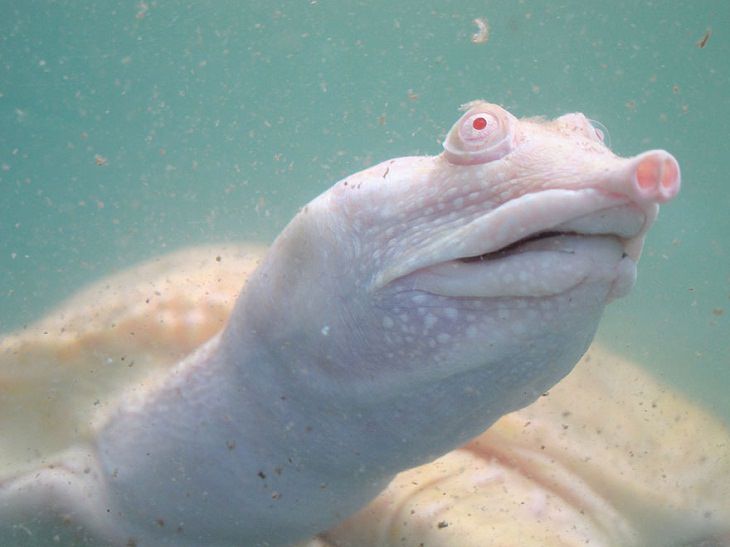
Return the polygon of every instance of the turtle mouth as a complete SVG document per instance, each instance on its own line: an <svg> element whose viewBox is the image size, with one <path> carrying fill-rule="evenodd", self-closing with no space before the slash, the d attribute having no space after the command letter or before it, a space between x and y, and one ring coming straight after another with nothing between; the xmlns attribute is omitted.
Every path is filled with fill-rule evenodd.
<svg viewBox="0 0 730 547"><path fill-rule="evenodd" d="M455 257L453 258L465 264L503 258L522 252L526 248L534 249L537 243L561 238L598 236L615 237L626 249L625 255L629 255L630 243L645 232L647 221L647 216L643 210L630 203L622 203L589 211L563 221L552 226L540 227L519 237L504 238L499 246L495 246L477 254ZM519 226L514 232L519 233Z"/></svg>
<svg viewBox="0 0 730 547"><path fill-rule="evenodd" d="M498 260L521 252L526 245L535 242L547 240L554 238L577 236L588 236L588 234L576 232L569 232L550 230L536 233L513 242L497 250L488 252L475 256L462 257L457 259L460 262L466 264L475 263L479 263L491 260ZM627 240L617 235L618 234L606 233L604 234L590 234L593 235L614 236L621 241ZM627 257L628 253L624 251L621 258Z"/></svg>
<svg viewBox="0 0 730 547"><path fill-rule="evenodd" d="M384 285L395 281L400 289L418 290L438 295L458 297L548 296L563 293L585 282L594 281L630 287L643 242L645 232L654 219L656 206L643 207L623 198L588 189L580 191L551 190L527 196L493 210L448 234L409 252L387 274Z"/></svg>
<svg viewBox="0 0 730 547"><path fill-rule="evenodd" d="M471 267L508 258L513 255L535 247L580 236L610 236L620 241L629 257L637 260L640 253L643 235L655 217L657 206L641 206L623 196L607 193L590 187L575 190L551 189L523 195L487 211L482 215L451 230L434 230L434 236L425 238L417 247L404 242L404 250L373 279L374 289L381 288L397 280L402 280L421 270L453 263Z"/></svg>
<svg viewBox="0 0 730 547"><path fill-rule="evenodd" d="M488 252L475 256L462 257L457 259L459 262L467 264L483 262L489 260L494 260L505 257L520 251L521 246L534 241L538 241L560 236L573 235L579 235L573 232L563 232L551 230L536 233L513 242L497 250Z"/></svg>
<svg viewBox="0 0 730 547"><path fill-rule="evenodd" d="M612 285L628 274L627 280L633 279L635 263L627 254L624 239L614 233L587 234L574 232L549 230L532 234L493 251L474 256L461 257L422 268L399 279L399 286L436 295L451 297L487 298L516 297L544 297L562 294L588 281L599 281ZM618 266L627 260L627 265ZM618 286L627 285L619 281Z"/></svg>

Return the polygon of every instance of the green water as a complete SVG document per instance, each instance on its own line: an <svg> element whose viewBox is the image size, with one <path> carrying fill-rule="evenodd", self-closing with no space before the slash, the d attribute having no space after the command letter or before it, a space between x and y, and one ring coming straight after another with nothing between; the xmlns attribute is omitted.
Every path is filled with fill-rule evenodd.
<svg viewBox="0 0 730 547"><path fill-rule="evenodd" d="M391 156L439 153L441 138L456 118L458 105L478 97L501 104L517 115L554 115L577 110L607 125L614 150L624 156L652 148L666 148L680 160L684 185L679 199L665 207L649 237L634 293L609 307L598 338L681 388L730 420L730 208L728 134L730 119L730 4L725 0L688 2L586 1L328 1L252 2L230 1L103 2L1 1L0 38L0 333L22 326L84 284L142 259L187 245L228 240L270 241L300 206L342 176ZM490 40L482 44L471 43L475 16L489 20ZM702 49L696 44L710 27L713 33Z"/></svg>

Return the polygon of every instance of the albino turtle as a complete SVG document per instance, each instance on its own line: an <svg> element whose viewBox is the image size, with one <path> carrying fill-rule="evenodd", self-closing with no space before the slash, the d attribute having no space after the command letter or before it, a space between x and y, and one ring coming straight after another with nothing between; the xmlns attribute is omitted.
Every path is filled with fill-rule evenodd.
<svg viewBox="0 0 730 547"><path fill-rule="evenodd" d="M301 210L254 270L259 256L254 249L201 250L175 255L98 284L37 325L4 339L2 349L2 475L0 479L0 532L23 538L76 538L116 545L277 545L299 540L336 524L371 500L397 472L429 461L470 440L504 414L529 404L565 376L588 347L606 302L629 291L645 235L662 203L679 192L679 166L667 151L649 151L628 160L614 156L582 114L568 114L553 121L519 120L496 105L475 101L449 132L441 156L392 159L341 181ZM534 430L503 427L468 445L487 454L516 453L498 457L539 469L542 484L564 494L573 483L559 478L541 455L518 445ZM358 523L379 518L368 509L318 541L341 542L357 537ZM249 279L220 335L238 285ZM598 491L595 507L621 499ZM548 412L542 435L551 432ZM641 537L627 527L626 538Z"/></svg>
<svg viewBox="0 0 730 547"><path fill-rule="evenodd" d="M479 437L435 461L399 474L371 504L311 545L354 546L424 545L450 547L493 545L603 545L691 545L714 538L717 545L730 544L730 432L714 418L628 362L593 346L574 371L534 404L503 417ZM140 383L150 371L163 370L222 329L244 279L264 255L264 247L228 245L185 249L112 276L79 293L43 320L3 339L0 356L3 396L0 409L3 437L0 468L6 477L94 434L90 425L99 408L115 399L115 389ZM20 519L7 530L17 544L28 545L37 535L32 519ZM86 531L69 523L51 530L68 545L86 544ZM59 516L72 516L59 507ZM42 536L35 544L47 544Z"/></svg>

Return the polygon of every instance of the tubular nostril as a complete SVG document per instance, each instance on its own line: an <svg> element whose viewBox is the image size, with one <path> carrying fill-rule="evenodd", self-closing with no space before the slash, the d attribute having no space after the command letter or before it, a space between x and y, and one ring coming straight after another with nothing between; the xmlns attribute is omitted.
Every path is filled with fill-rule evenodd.
<svg viewBox="0 0 730 547"><path fill-rule="evenodd" d="M663 167L661 181L661 185L666 189L671 191L674 190L678 183L679 179L679 172L677 162L672 158L666 158L663 163Z"/></svg>
<svg viewBox="0 0 730 547"><path fill-rule="evenodd" d="M674 157L663 151L654 151L643 154L634 171L636 187L642 198L661 203L670 200L678 193L680 185L680 175L679 166Z"/></svg>
<svg viewBox="0 0 730 547"><path fill-rule="evenodd" d="M641 161L636 168L635 174L637 183L642 190L650 190L655 188L660 178L660 162L653 156L648 156Z"/></svg>

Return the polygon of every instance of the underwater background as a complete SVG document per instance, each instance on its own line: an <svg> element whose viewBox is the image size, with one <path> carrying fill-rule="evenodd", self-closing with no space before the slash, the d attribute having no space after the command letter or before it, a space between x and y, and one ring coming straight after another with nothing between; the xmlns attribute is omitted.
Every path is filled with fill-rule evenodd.
<svg viewBox="0 0 730 547"><path fill-rule="evenodd" d="M730 4L726 0L680 1L401 1L304 0L281 2L202 1L4 1L0 23L0 333L23 327L87 283L147 258L189 245L230 241L270 242L300 207L345 175L390 157L439 153L441 139L459 114L459 104L478 98L501 104L517 116L554 116L577 110L606 125L613 150L624 156L663 147L676 156L682 168L683 188L678 199L664 207L649 235L634 293L608 307L597 340L636 361L730 421L730 152L728 144L730 117ZM475 17L489 23L487 39L475 44Z"/></svg>

